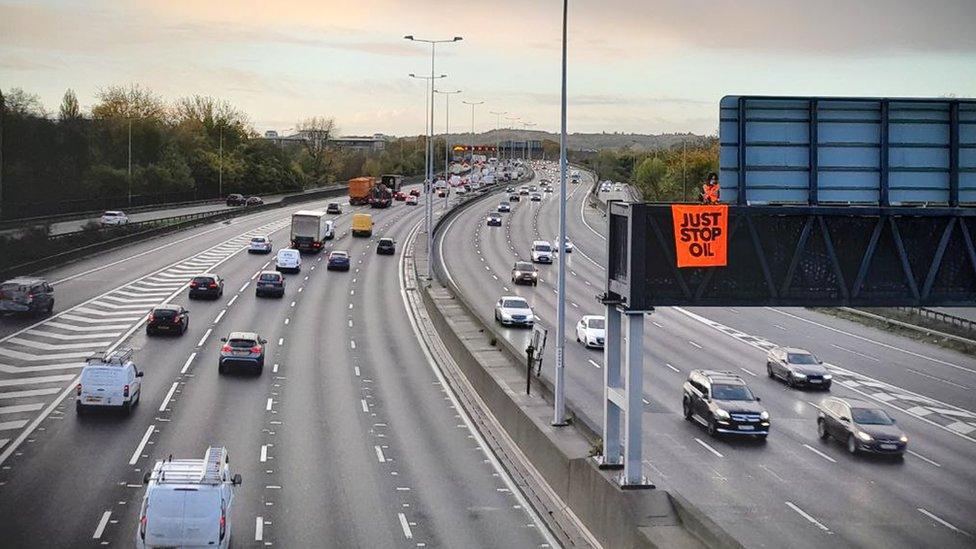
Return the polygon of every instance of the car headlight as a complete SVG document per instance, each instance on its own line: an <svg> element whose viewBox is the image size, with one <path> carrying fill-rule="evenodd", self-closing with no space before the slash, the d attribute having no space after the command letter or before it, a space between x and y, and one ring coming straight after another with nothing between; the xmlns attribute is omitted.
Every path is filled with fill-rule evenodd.
<svg viewBox="0 0 976 549"><path fill-rule="evenodd" d="M716 409L715 411L715 415L717 418L726 420L730 419L730 414L726 411L722 409Z"/></svg>
<svg viewBox="0 0 976 549"><path fill-rule="evenodd" d="M763 411L762 413L761 411L760 418L761 420L765 421L769 420L769 414L767 411Z"/></svg>
<svg viewBox="0 0 976 549"><path fill-rule="evenodd" d="M514 276L518 277L522 276L523 273L520 271L515 271L514 274Z"/></svg>
<svg viewBox="0 0 976 549"><path fill-rule="evenodd" d="M512 315L511 314L504 311L504 310L500 312L502 319L508 319L510 320Z"/></svg>
<svg viewBox="0 0 976 549"><path fill-rule="evenodd" d="M868 442L872 441L873 437L870 435L864 432L859 432L855 435L863 441Z"/></svg>
<svg viewBox="0 0 976 549"><path fill-rule="evenodd" d="M899 440L903 443L907 443L908 442L908 438L906 435L902 435Z"/></svg>
<svg viewBox="0 0 976 549"><path fill-rule="evenodd" d="M830 374L824 374L823 377L823 379L828 380L832 379L832 375Z"/></svg>
<svg viewBox="0 0 976 549"><path fill-rule="evenodd" d="M537 278L538 277L538 273L536 272L532 272L531 275L533 278Z"/></svg>
<svg viewBox="0 0 976 549"><path fill-rule="evenodd" d="M807 375L802 373L797 372L793 372L792 375L794 377L798 379L806 379L807 377Z"/></svg>

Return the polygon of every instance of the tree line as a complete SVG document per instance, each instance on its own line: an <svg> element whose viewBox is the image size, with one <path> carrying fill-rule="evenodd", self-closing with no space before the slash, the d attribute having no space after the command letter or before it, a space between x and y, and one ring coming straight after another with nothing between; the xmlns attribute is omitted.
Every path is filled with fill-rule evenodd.
<svg viewBox="0 0 976 549"><path fill-rule="evenodd" d="M0 170L4 219L96 209L92 203L145 204L212 198L231 193L253 195L302 190L331 184L364 174L396 173L411 175L423 173L425 143L423 137L406 137L387 144L384 151L360 151L337 149L328 142L338 134L334 118L312 117L298 122L294 128L306 138L284 144L261 138L250 124L246 114L229 103L213 97L194 95L168 102L151 90L136 85L107 87L99 91L96 103L84 113L73 90L67 90L56 112L49 112L36 95L15 87L0 94ZM438 148L443 159L443 141Z"/></svg>

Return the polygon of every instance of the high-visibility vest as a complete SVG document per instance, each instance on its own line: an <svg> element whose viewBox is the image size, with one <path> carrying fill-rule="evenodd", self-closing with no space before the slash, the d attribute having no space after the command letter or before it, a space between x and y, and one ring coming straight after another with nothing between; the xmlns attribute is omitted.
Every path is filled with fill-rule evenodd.
<svg viewBox="0 0 976 549"><path fill-rule="evenodd" d="M702 199L703 203L710 204L717 203L719 202L720 186L717 184L712 185L708 184L704 184L702 187Z"/></svg>

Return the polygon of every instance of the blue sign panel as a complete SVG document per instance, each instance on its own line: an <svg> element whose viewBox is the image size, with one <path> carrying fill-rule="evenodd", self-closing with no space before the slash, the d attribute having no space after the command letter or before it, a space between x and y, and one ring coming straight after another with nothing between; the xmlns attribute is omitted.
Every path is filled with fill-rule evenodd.
<svg viewBox="0 0 976 549"><path fill-rule="evenodd" d="M722 202L741 204L865 205L898 206L942 205L955 206L976 204L976 99L932 99L726 96L720 102L720 178Z"/></svg>

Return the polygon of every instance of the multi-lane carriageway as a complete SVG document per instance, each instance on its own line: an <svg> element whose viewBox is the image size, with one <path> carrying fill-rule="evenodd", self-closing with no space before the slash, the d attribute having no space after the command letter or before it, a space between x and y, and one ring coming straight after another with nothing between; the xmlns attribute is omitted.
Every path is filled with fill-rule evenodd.
<svg viewBox="0 0 976 549"><path fill-rule="evenodd" d="M976 359L805 309L763 308L674 308L658 309L645 320L644 473L660 487L675 489L749 547L973 547L976 539L976 381ZM542 202L519 201L504 218L502 227L486 227L485 215L506 197L500 193L461 212L439 234L440 269L487 324L493 322L493 305L500 295L524 295L549 331L543 376L550 376L555 358L556 265L542 267L538 287L510 284L513 261L527 258L532 239L558 240L558 195L546 195ZM775 344L808 348L830 364L835 374L833 394L872 399L891 413L910 437L910 452L903 462L849 455L837 442L823 443L817 438L815 420L822 393L789 389L765 377L765 350ZM576 250L567 256L567 399L596 428L602 421L602 352L584 349L575 340L574 324L582 314L603 314L596 297L605 281L605 219L586 204L592 181L569 186L568 229ZM747 380L772 415L772 431L767 444L709 438L698 425L682 420L681 409L682 384L691 369L704 367L733 370ZM528 345L529 331L505 328L501 332L520 349Z"/></svg>
<svg viewBox="0 0 976 549"><path fill-rule="evenodd" d="M56 284L57 313L48 320L5 318L0 325L0 545L6 547L74 547L133 544L146 467L165 456L199 457L211 443L227 446L233 469L245 478L234 502L232 534L235 546L328 547L527 547L551 545L552 539L492 455L423 352L405 310L399 273L407 236L422 220L424 208L397 204L392 209L371 211L377 226L371 239L353 239L347 234L351 207L338 219L339 237L327 247L350 250L354 261L349 273L327 272L323 256L307 257L301 274L288 276L284 299L256 299L252 279L272 258L245 254L244 245L252 234L270 234L278 246L287 241L289 208L254 214L131 246L44 274ZM117 414L75 415L72 389L85 355L116 344L134 348L138 367L146 372L141 402L129 417ZM269 341L264 376L218 375L216 365L221 337L234 330L255 330ZM182 337L146 337L141 323L150 306L166 301L184 304L190 311L190 331ZM193 273L215 271L226 279L224 298L214 301L187 301L184 287ZM395 256L376 256L373 244L381 236L394 236L400 245Z"/></svg>

